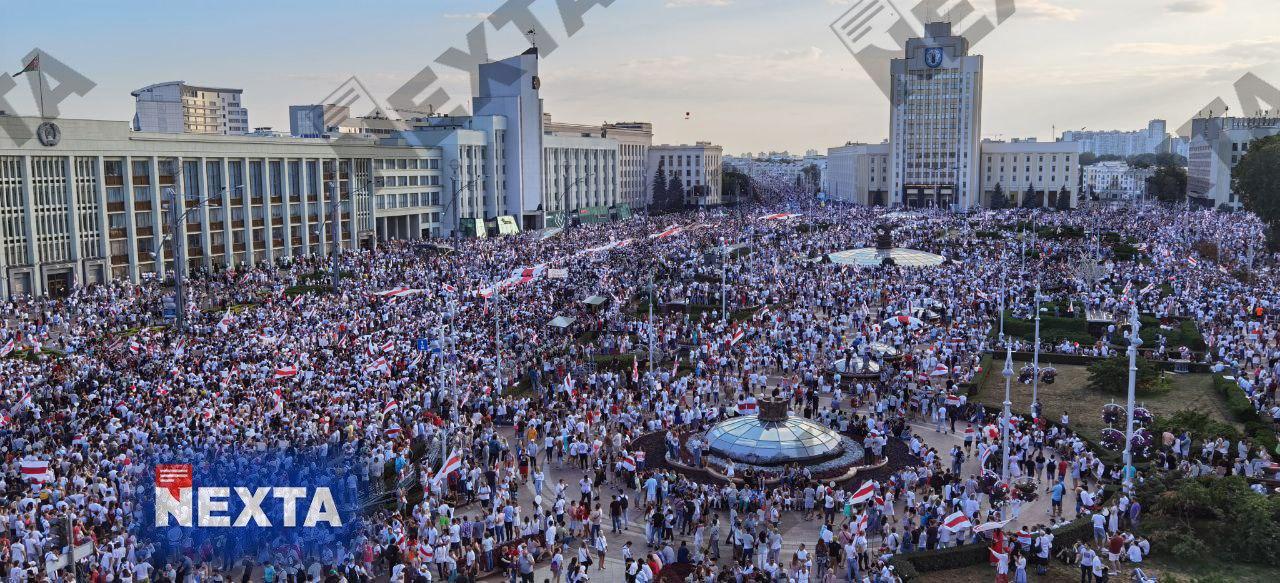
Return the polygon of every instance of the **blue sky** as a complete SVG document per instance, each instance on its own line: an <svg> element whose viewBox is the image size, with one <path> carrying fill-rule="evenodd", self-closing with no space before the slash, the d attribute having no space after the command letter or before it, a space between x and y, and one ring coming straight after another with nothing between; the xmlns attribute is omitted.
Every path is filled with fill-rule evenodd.
<svg viewBox="0 0 1280 583"><path fill-rule="evenodd" d="M827 26L857 0L617 0L586 12L584 28L570 38L564 31L553 0L533 0L533 8L560 46L541 63L546 110L559 120L586 123L639 119L654 122L657 144L712 140L734 152L831 147L851 140L877 142L885 137L888 119L887 101ZM99 83L88 96L65 102L63 116L124 120L133 115L130 91L151 83L179 79L194 83L244 88L251 125L287 129L287 105L318 101L349 75L356 74L382 99L451 46L466 47L466 34L500 5L500 0L368 0L358 3L323 0L117 1L7 0L0 32L0 71L17 71L26 52L37 46ZM1160 116L1176 126L1217 96L1236 107L1232 83L1249 71L1280 87L1280 2L1266 0L1018 0L1016 14L974 48L986 58L983 134L994 137L1035 136L1048 140L1053 128L1135 129ZM512 27L499 31L488 25L489 54L496 59L525 49L527 40ZM464 106L470 94L466 74L436 65L443 86ZM5 97L19 113L36 111L24 83ZM971 0L976 8L993 12L994 0ZM918 0L891 0L902 6Z"/></svg>

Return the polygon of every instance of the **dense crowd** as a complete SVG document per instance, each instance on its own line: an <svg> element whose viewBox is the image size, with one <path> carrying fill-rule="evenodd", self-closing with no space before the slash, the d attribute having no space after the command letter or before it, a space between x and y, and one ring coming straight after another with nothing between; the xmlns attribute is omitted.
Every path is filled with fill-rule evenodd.
<svg viewBox="0 0 1280 583"><path fill-rule="evenodd" d="M1075 560L1092 578L1142 560L1150 545L1131 534L1141 506L1127 494L1104 501L1102 484L1121 482L1122 468L1107 466L1069 426L1026 412L1010 421L1007 448L995 413L968 401L955 387L975 379L984 351L1031 350L1027 339L999 336L1000 307L1027 318L1037 284L1056 310L1086 310L1122 320L1132 302L1161 320L1194 319L1207 347L1145 346L1157 358L1177 358L1231 372L1257 410L1279 422L1280 328L1269 313L1280 305L1274 260L1259 248L1262 226L1253 216L1143 208L1132 213L999 211L960 215L925 212L895 216L897 245L943 254L950 260L934 269L842 267L823 260L825 254L871 244L884 210L841 207L799 210L799 217L767 217L775 209L693 212L503 238L460 241L455 252L408 241L341 255L341 286L331 294L313 286L329 277L326 257L192 274L186 332L161 319L166 287L154 278L74 289L67 298L16 298L4 305L0 375L4 379L2 551L7 581L64 580L69 570L52 568L60 540L91 544L95 552L76 567L92 581L195 581L241 574L265 580L468 580L496 573L531 582L536 569L549 569L552 581L580 583L621 557L619 579L647 583L675 564L690 565L697 580L895 581L888 559L895 554L980 541L992 543L997 572L1025 581L1027 563L1042 566L1059 553L1052 533L1067 517L1092 516L1096 538L1073 550ZM363 532L351 540L284 549L267 544L234 555L205 548L167 555L135 533L139 493L157 460L273 449L348 455L360 463L348 479L372 495ZM875 462L893 439L907 455L880 478L835 483L802 467L773 470L719 466L731 479L699 480L675 468L714 463L697 438L700 430L741 410L740 405L774 391L792 401L792 410L852 436ZM1248 442L1193 444L1189 435L1169 436L1156 454L1166 470L1276 477L1275 455ZM1092 347L1047 338L1039 350L1106 357L1125 347L1118 327ZM797 514L821 524L814 539L788 540L784 517ZM661 460L633 445L640 436L670 430ZM1118 257L1102 234L1111 233L1139 251L1134 259ZM1033 519L1022 516L1022 506L1048 496L1051 510ZM629 525L645 531L638 544L615 544ZM866 372L873 365L879 376L851 382L842 372ZM955 446L938 448L934 435L954 435ZM1010 482L998 482L1007 454Z"/></svg>

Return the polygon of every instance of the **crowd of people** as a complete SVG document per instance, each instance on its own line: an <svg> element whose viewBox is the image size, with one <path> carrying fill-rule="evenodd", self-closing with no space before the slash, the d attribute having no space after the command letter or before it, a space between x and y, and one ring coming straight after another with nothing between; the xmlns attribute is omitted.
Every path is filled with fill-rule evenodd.
<svg viewBox="0 0 1280 583"><path fill-rule="evenodd" d="M1136 499L1103 499L1102 484L1121 482L1122 468L1107 466L1067 424L1022 414L1011 421L1007 448L995 413L969 401L955 388L976 378L983 353L1006 348L997 330L1002 305L1025 315L1037 284L1054 306L1125 316L1129 301L1162 320L1192 319L1206 338L1204 350L1158 345L1143 347L1231 372L1257 410L1279 422L1280 328L1269 313L1280 305L1273 258L1258 248L1263 226L1251 215L1143 208L1124 216L1102 211L1035 213L1019 210L955 215L929 211L895 216L897 245L943 254L950 260L933 268L839 266L822 259L829 253L871 244L885 210L855 207L804 209L778 219L772 207L650 216L544 234L458 241L455 251L400 240L342 254L339 288L327 291L328 258L307 257L191 274L185 331L161 316L168 288L158 276L78 288L63 298L14 298L4 305L0 364L5 505L0 510L0 554L7 581L66 580L72 568L94 581L196 581L251 577L265 581L472 580L490 575L580 583L608 572L609 580L650 583L670 569L701 581L896 581L891 556L978 541L991 544L998 573L1025 581L1026 569L1060 553L1053 530L1068 518L1093 517L1096 538L1071 548L1075 562L1099 582L1150 552L1149 543L1131 532L1141 516ZM368 493L361 532L350 539L281 547L265 541L233 554L205 547L167 554L136 531L140 496L159 461L267 449L358 459L350 484ZM800 466L774 471L736 468L758 479L705 480L682 472L671 461L703 467L700 430L742 411L740 405L774 390L792 401L792 411L852 436L876 462L893 439L907 452L878 478L835 483ZM1276 477L1275 455L1250 443L1193 445L1189 436L1169 436L1159 454L1167 470ZM1091 347L1046 339L1040 351L1106 356L1122 349L1102 339ZM91 555L60 568L56 560L66 542L91 545ZM641 436L669 431L672 439L657 453L635 446ZM854 382L837 368L856 361L880 373ZM1143 258L1121 258L1103 239L1112 233ZM1031 517L1023 505L1048 497L1048 509ZM792 532L806 520L817 524L815 535ZM1016 350L1029 350L1026 339L1008 339ZM1010 482L998 481L1007 454Z"/></svg>

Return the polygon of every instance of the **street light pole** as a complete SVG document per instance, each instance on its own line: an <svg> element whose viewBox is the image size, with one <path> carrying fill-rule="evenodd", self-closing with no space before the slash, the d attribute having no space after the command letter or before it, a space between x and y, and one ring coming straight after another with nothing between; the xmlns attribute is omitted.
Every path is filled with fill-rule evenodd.
<svg viewBox="0 0 1280 583"><path fill-rule="evenodd" d="M1035 312L1035 331L1033 359L1033 395L1031 407L1033 417L1039 417L1038 411L1038 388L1040 372L1039 366L1040 338L1040 304L1041 296L1039 283L1037 283L1033 300L1033 308Z"/></svg>
<svg viewBox="0 0 1280 583"><path fill-rule="evenodd" d="M493 297L495 301L494 310L495 346L496 350L495 370L496 374L495 387L495 395L501 395L503 391L504 387L502 368L502 347L501 330L500 325L501 321L498 309L498 301L500 300L501 276L499 275L495 284Z"/></svg>
<svg viewBox="0 0 1280 583"><path fill-rule="evenodd" d="M1139 333L1140 321L1136 304L1131 307L1130 319L1131 327L1128 350L1129 364L1129 375L1127 393L1127 411L1126 438L1123 456L1124 469L1122 483L1126 489L1131 488L1133 471L1132 458L1132 447L1134 423L1134 414L1137 370L1136 361L1138 347L1143 343Z"/></svg>
<svg viewBox="0 0 1280 583"><path fill-rule="evenodd" d="M178 197L176 191L172 186L165 190L169 208L169 228L174 247L173 258L173 272L175 296L176 323L179 331L186 331L186 299L183 273L182 270L186 263L185 252L186 237L180 232L182 217L177 205ZM180 181L180 169L177 175Z"/></svg>
<svg viewBox="0 0 1280 583"><path fill-rule="evenodd" d="M722 269L721 291L722 301L722 321L728 322L727 299L727 259L728 249L724 238L720 238L721 247Z"/></svg>
<svg viewBox="0 0 1280 583"><path fill-rule="evenodd" d="M1005 397L1003 403L1003 411L1001 423L1002 439L1002 467L1001 480L1007 484L1009 476L1009 429L1011 413L1011 380L1014 374L1012 366L1012 355L1011 344L1006 343L1006 360L1002 374L1005 379Z"/></svg>
<svg viewBox="0 0 1280 583"><path fill-rule="evenodd" d="M335 161L334 172L334 180L330 183L332 188L330 201L332 226L331 231L332 244L331 255L331 267L332 287L335 294L339 291L340 278L341 223L340 190L338 178L339 166Z"/></svg>
<svg viewBox="0 0 1280 583"><path fill-rule="evenodd" d="M655 352L654 343L655 330L653 321L654 317L654 275L652 271L649 275L648 290L649 297L648 308L648 343L649 357L648 362L650 375L654 372L654 356Z"/></svg>

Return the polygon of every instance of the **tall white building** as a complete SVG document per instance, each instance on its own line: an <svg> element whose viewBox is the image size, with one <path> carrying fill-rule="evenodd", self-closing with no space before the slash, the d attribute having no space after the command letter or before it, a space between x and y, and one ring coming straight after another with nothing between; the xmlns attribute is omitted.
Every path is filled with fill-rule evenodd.
<svg viewBox="0 0 1280 583"><path fill-rule="evenodd" d="M969 42L963 37L952 34L950 22L926 23L924 37L908 39L904 58L893 59L890 69L891 83L890 163L892 183L890 202L911 207L936 205L969 208L980 204L978 160L981 131L983 60L981 56L969 54Z"/></svg>
<svg viewBox="0 0 1280 583"><path fill-rule="evenodd" d="M543 169L543 103L540 96L541 80L538 74L539 56L536 48L531 48L520 55L499 61L479 65L479 93L473 99L473 114L477 116L501 116L507 121L503 140L506 189L505 214L515 215L523 229L541 228L544 222Z"/></svg>
<svg viewBox="0 0 1280 583"><path fill-rule="evenodd" d="M649 148L649 156L646 189L651 195L658 168L662 168L666 178L676 177L682 185L687 205L707 206L720 204L723 173L723 147L706 142L698 142L693 145L656 145Z"/></svg>
<svg viewBox="0 0 1280 583"><path fill-rule="evenodd" d="M1168 140L1166 120L1150 120L1146 129L1134 131L1066 131L1062 133L1061 141L1080 142L1082 152L1091 152L1099 156L1106 155L1113 155L1125 158L1142 154L1166 152L1170 150L1171 144Z"/></svg>
<svg viewBox="0 0 1280 583"><path fill-rule="evenodd" d="M1086 166L1083 171L1083 186L1086 191L1092 193L1105 200L1130 199L1142 199L1147 193L1147 179L1154 175L1155 168L1135 168L1122 161L1105 161Z"/></svg>
<svg viewBox="0 0 1280 583"><path fill-rule="evenodd" d="M134 129L141 132L240 135L249 133L248 113L241 103L242 90L236 89L205 87L189 85L181 81L174 81L147 86L131 93L136 99L136 112L134 120Z"/></svg>
<svg viewBox="0 0 1280 583"><path fill-rule="evenodd" d="M1231 172L1247 152L1252 141L1264 137L1280 134L1280 118L1268 117L1237 118L1232 117L1215 117L1193 119L1188 159L1188 196L1200 204L1215 207L1224 205L1238 209L1242 204L1240 198L1231 188Z"/></svg>

